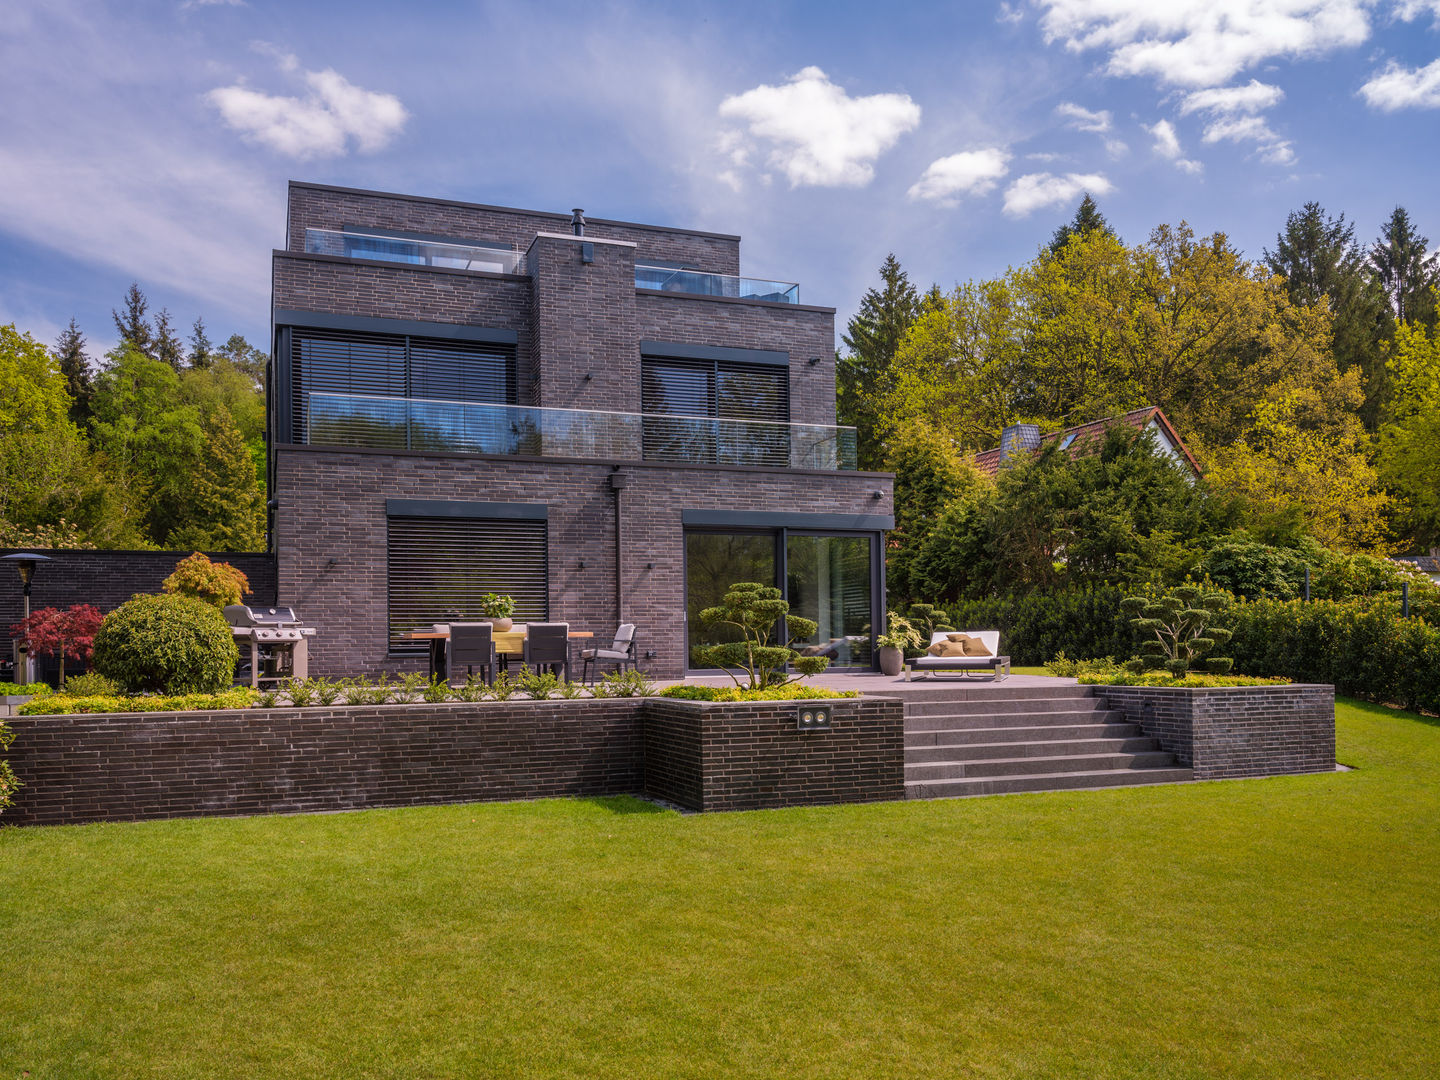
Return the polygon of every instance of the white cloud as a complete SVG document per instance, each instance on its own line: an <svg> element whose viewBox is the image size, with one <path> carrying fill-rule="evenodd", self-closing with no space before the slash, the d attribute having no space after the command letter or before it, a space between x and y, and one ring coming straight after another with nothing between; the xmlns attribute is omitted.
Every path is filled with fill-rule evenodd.
<svg viewBox="0 0 1440 1080"><path fill-rule="evenodd" d="M219 111L224 122L248 139L300 160L345 153L352 139L360 151L371 152L384 148L403 128L409 114L396 96L357 87L331 68L303 74L310 93L304 98L270 95L250 89L242 84L214 89L205 98ZM293 57L282 58L281 67L288 70Z"/></svg>
<svg viewBox="0 0 1440 1080"><path fill-rule="evenodd" d="M911 200L922 199L938 202L942 205L955 205L962 195L983 195L993 190L1008 170L1011 153L999 147L957 153L932 162L921 177L907 192Z"/></svg>
<svg viewBox="0 0 1440 1080"><path fill-rule="evenodd" d="M1161 119L1154 125L1144 129L1152 135L1155 141L1153 148L1156 154L1172 162L1178 168L1185 172L1193 174L1201 172L1203 167L1199 162L1184 157L1183 151L1173 125L1167 120Z"/></svg>
<svg viewBox="0 0 1440 1080"><path fill-rule="evenodd" d="M1044 12L1039 23L1046 42L1060 41L1073 53L1097 49L1109 51L1106 73L1119 76L1150 75L1165 84L1200 87L1218 86L1244 70L1275 58L1317 56L1338 48L1360 45L1370 37L1368 8L1373 0L1036 0Z"/></svg>
<svg viewBox="0 0 1440 1080"><path fill-rule="evenodd" d="M792 188L804 185L860 187L874 179L874 162L903 135L918 126L922 110L907 94L887 93L851 98L842 87L833 84L820 68L806 67L781 86L763 85L724 99L719 108L720 117L745 123L751 136L774 144L767 160L786 175Z"/></svg>
<svg viewBox="0 0 1440 1080"><path fill-rule="evenodd" d="M245 0L182 0L179 6L182 11L198 8L220 6L234 6L239 7L248 6Z"/></svg>
<svg viewBox="0 0 1440 1080"><path fill-rule="evenodd" d="M1264 118L1256 116L1240 116L1214 120L1204 131L1203 140L1206 144L1227 141L1239 143L1250 142L1254 143L1264 162L1286 166L1296 159L1290 142L1283 139L1271 129Z"/></svg>
<svg viewBox="0 0 1440 1080"><path fill-rule="evenodd" d="M1371 107L1386 111L1393 111L1405 108L1440 108L1440 58L1424 67L1409 69L1392 60L1361 87L1359 93Z"/></svg>
<svg viewBox="0 0 1440 1080"><path fill-rule="evenodd" d="M1059 177L1047 172L1020 176L1005 190L1003 212L1010 217L1025 217L1037 209L1067 203L1085 192L1102 195L1114 190L1111 183L1103 174L1084 174L1070 173Z"/></svg>
<svg viewBox="0 0 1440 1080"><path fill-rule="evenodd" d="M1247 85L1207 89L1189 93L1181 100L1179 112L1184 116L1202 110L1213 115L1241 113L1252 115L1270 108L1279 103L1284 97L1284 92L1278 87L1252 79Z"/></svg>
<svg viewBox="0 0 1440 1080"><path fill-rule="evenodd" d="M996 13L996 22L1003 24L1008 24L1012 25L1020 23L1025 17L1023 9L1019 1L1013 5L1006 0L1002 0Z"/></svg>
<svg viewBox="0 0 1440 1080"><path fill-rule="evenodd" d="M1436 19L1440 19L1440 0L1401 0L1395 4L1394 13L1397 18L1407 22L1412 21L1424 14L1429 14Z"/></svg>
<svg viewBox="0 0 1440 1080"><path fill-rule="evenodd" d="M1108 111L1092 111L1070 102L1063 102L1055 108L1056 115L1068 119L1067 126L1075 130L1098 133L1108 132L1112 125L1112 114Z"/></svg>

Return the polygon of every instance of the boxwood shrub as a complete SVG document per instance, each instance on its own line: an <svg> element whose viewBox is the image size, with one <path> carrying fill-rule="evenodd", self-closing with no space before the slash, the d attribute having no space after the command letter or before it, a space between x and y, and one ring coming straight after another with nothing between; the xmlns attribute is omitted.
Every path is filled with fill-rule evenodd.
<svg viewBox="0 0 1440 1080"><path fill-rule="evenodd" d="M94 639L94 668L129 692L150 692L177 695L214 692L232 682L238 651L230 628L220 610L195 598L176 595L136 596L107 615Z"/></svg>

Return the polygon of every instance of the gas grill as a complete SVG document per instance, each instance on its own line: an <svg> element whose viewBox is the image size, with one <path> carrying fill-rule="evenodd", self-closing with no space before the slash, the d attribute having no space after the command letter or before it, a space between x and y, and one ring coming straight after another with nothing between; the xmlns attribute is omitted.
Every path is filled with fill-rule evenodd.
<svg viewBox="0 0 1440 1080"><path fill-rule="evenodd" d="M302 680L308 677L308 638L316 633L313 627L301 626L292 608L286 607L265 608L233 603L224 608L224 614L241 649L236 678L242 679L248 666L250 686L258 688L263 682L276 682L291 678ZM245 653L248 642L248 661Z"/></svg>

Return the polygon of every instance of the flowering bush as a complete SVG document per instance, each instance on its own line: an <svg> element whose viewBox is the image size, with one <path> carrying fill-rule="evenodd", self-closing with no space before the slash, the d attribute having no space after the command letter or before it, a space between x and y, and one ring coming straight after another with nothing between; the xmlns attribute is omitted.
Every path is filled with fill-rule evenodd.
<svg viewBox="0 0 1440 1080"><path fill-rule="evenodd" d="M28 618L14 625L13 630L27 645L32 655L54 656L59 659L59 685L64 686L64 661L68 659L82 662L88 669L91 663L94 638L101 625L103 617L100 611L92 605L75 605L67 610L56 608L45 608L32 612Z"/></svg>

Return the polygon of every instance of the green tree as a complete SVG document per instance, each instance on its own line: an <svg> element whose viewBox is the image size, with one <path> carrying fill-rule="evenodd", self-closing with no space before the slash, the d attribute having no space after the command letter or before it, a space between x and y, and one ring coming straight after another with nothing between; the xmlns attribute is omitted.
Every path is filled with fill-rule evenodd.
<svg viewBox="0 0 1440 1080"><path fill-rule="evenodd" d="M1389 491L1398 496L1397 514L1399 529L1421 550L1440 543L1440 331L1403 323L1397 329L1388 360L1394 390L1388 416L1380 431L1379 471Z"/></svg>
<svg viewBox="0 0 1440 1080"><path fill-rule="evenodd" d="M888 536L886 578L891 603L924 597L912 581L912 568L915 556L922 548L945 506L964 493L988 483L969 462L962 459L948 438L921 423L898 434L892 445L887 465L896 475L894 488L895 528Z"/></svg>
<svg viewBox="0 0 1440 1080"><path fill-rule="evenodd" d="M1381 234L1371 246L1369 256L1372 272L1388 298L1397 322L1421 321L1429 325L1435 321L1435 303L1432 291L1437 283L1437 270L1434 256L1427 252L1428 238L1420 235L1403 207L1397 206L1382 228Z"/></svg>
<svg viewBox="0 0 1440 1080"><path fill-rule="evenodd" d="M89 358L85 352L86 339L72 316L67 327L60 335L53 350L56 361L66 380L68 392L72 402L70 411L71 419L82 425L88 418L90 410L90 400L93 394L93 377Z"/></svg>
<svg viewBox="0 0 1440 1080"><path fill-rule="evenodd" d="M1062 251L1074 236L1084 237L1092 232L1098 231L1116 239L1114 231L1100 212L1097 204L1090 194L1086 191L1071 221L1059 227L1054 234L1048 248L1050 254L1055 255Z"/></svg>
<svg viewBox="0 0 1440 1080"><path fill-rule="evenodd" d="M1275 249L1263 252L1269 270L1284 277L1291 304L1304 307L1326 304L1332 320L1332 351L1341 374L1355 367L1361 372L1364 402L1360 412L1367 428L1374 431L1386 393L1387 380L1384 362L1384 343L1392 321L1383 289L1369 273L1366 258L1355 239L1355 225L1346 222L1343 214L1333 219L1315 201L1288 215L1284 231L1277 235Z"/></svg>
<svg viewBox="0 0 1440 1080"><path fill-rule="evenodd" d="M876 402L885 392L891 379L893 362L899 342L916 317L920 304L915 288L893 254L888 254L880 269L881 287L867 290L856 314L849 322L843 340L848 352L837 358L837 412L840 423L857 427L858 465L863 469L879 468L885 454L877 428Z"/></svg>
<svg viewBox="0 0 1440 1080"><path fill-rule="evenodd" d="M153 348L155 358L167 364L173 369L178 371L184 366L185 354L183 345L175 333L168 310L162 308L155 318L153 333Z"/></svg>
<svg viewBox="0 0 1440 1080"><path fill-rule="evenodd" d="M191 349L189 357L189 364L191 368L202 369L208 367L213 361L215 354L215 348L208 336L203 318L197 317L192 325L191 342Z"/></svg>
<svg viewBox="0 0 1440 1080"><path fill-rule="evenodd" d="M185 518L171 529L166 538L166 546L175 549L251 552L265 550L265 498L248 451L227 410L222 406L206 417L204 425L206 448L190 480Z"/></svg>
<svg viewBox="0 0 1440 1080"><path fill-rule="evenodd" d="M127 344L140 353L153 358L153 334L146 316L148 301L137 282L132 282L126 294L123 313L112 308L112 318L123 345Z"/></svg>

